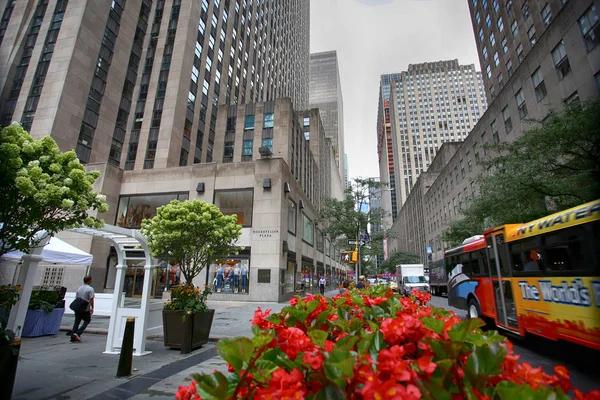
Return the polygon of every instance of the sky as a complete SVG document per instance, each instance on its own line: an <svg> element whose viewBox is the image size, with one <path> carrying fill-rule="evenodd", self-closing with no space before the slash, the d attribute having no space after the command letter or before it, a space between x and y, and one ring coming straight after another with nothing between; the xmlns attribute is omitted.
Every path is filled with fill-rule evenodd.
<svg viewBox="0 0 600 400"><path fill-rule="evenodd" d="M348 157L349 177L379 177L376 134L379 80L381 74L406 71L409 64L456 59L462 65L475 64L476 70L481 70L468 8L468 0L310 0L311 14L310 29L311 39L311 53L333 50L337 51L344 107L345 150Z"/></svg>

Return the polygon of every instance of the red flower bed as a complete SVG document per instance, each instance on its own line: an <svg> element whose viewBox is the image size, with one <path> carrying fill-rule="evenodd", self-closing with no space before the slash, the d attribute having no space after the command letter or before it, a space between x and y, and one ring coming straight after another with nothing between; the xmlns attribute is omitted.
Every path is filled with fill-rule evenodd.
<svg viewBox="0 0 600 400"><path fill-rule="evenodd" d="M217 345L219 353L228 363L229 374L216 371L210 375L194 375L194 380L188 387L180 386L176 399L344 399L549 399L600 399L600 390L585 394L572 387L567 369L557 365L552 376L526 363L519 363L510 342L494 331L482 332L483 321L479 320L462 320L451 312L426 305L431 295L414 291L410 298L394 295L391 290L374 289L354 291L331 298L310 295L304 298L295 297L279 314L270 315L270 310L257 310L252 321L254 338L222 339Z"/></svg>

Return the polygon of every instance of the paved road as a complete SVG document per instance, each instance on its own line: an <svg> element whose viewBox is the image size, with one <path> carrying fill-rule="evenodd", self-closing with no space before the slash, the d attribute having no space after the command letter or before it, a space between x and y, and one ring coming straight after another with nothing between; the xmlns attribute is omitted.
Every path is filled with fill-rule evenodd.
<svg viewBox="0 0 600 400"><path fill-rule="evenodd" d="M573 385L581 390L586 391L594 389L600 389L600 352L567 343L558 343L537 337L533 337L525 339L514 337L508 337L514 345L515 353L521 356L520 361L527 362L535 367L541 366L545 372L552 373L554 365L565 365L570 371ZM437 296L433 296L430 304L434 306L444 308L455 312L458 316L466 318L466 311L449 306L446 297Z"/></svg>

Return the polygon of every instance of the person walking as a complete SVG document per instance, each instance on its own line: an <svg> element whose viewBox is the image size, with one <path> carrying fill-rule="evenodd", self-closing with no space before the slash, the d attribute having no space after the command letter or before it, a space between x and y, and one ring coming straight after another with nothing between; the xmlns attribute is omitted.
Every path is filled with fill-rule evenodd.
<svg viewBox="0 0 600 400"><path fill-rule="evenodd" d="M359 278L359 280L356 287L359 289L361 289L365 288L365 276L363 275L362 274Z"/></svg>
<svg viewBox="0 0 600 400"><path fill-rule="evenodd" d="M320 292L323 296L325 291L326 280L324 276L321 276L320 281L319 279L319 284Z"/></svg>
<svg viewBox="0 0 600 400"><path fill-rule="evenodd" d="M91 321L91 316L94 310L94 297L95 293L93 287L90 285L92 281L91 276L85 276L83 279L83 284L76 290L76 299L79 298L87 302L87 306L80 311L75 311L75 321L72 329L71 342L79 342L81 341L80 337ZM79 326L82 320L83 324Z"/></svg>

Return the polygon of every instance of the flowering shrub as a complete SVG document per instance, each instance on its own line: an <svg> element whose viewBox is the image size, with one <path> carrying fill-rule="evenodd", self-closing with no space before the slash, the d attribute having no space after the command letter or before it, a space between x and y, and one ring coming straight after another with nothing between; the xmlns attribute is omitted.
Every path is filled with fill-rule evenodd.
<svg viewBox="0 0 600 400"><path fill-rule="evenodd" d="M208 307L206 303L207 296L212 293L209 287L207 286L202 290L198 287L191 284L184 284L186 285L175 286L171 288L171 300L166 302L164 305L165 310L200 312L208 311Z"/></svg>
<svg viewBox="0 0 600 400"><path fill-rule="evenodd" d="M2 285L0 288L0 345L9 344L14 341L15 335L12 331L6 328L11 308L16 304L19 298L21 290L20 286L6 285Z"/></svg>
<svg viewBox="0 0 600 400"><path fill-rule="evenodd" d="M309 295L304 298L294 297L279 314L270 315L270 309L264 312L259 308L252 319L254 338L240 337L220 340L217 346L220 356L228 362L229 374L216 371L210 375L193 375L194 380L188 387L180 386L176 399L344 399L517 399L568 399L570 394L577 399L600 399L600 390L584 394L572 387L567 369L557 365L552 376L526 363L519 363L510 343L495 331L482 332L483 321L472 319L463 321L451 312L426 305L431 295L413 291L411 298L395 295L387 288L372 288L327 298Z"/></svg>

